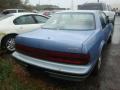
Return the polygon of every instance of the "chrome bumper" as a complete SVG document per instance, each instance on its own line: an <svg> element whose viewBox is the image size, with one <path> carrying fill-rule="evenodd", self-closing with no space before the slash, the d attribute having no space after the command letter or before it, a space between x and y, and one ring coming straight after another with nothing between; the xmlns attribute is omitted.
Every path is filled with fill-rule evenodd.
<svg viewBox="0 0 120 90"><path fill-rule="evenodd" d="M51 61L44 60L33 58L17 52L14 52L12 56L16 59L24 63L32 65L38 67L48 70L51 70L49 71L45 71L53 75L60 76L65 76L69 77L71 74L77 76L83 76L81 77L80 78L84 77L82 78L85 78L89 75L92 70L92 65L88 64L89 65L74 65L64 64L53 62L49 62ZM61 73L66 73L64 75ZM56 72L51 72L51 71L55 71ZM70 76L73 77L74 79L74 76Z"/></svg>

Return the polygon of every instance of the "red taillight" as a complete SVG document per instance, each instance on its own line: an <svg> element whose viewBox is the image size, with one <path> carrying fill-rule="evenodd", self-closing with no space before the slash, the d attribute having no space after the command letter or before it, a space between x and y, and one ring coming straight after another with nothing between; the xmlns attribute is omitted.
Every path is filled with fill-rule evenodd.
<svg viewBox="0 0 120 90"><path fill-rule="evenodd" d="M83 64L87 64L88 63L90 59L90 55L88 54L84 54L70 53L60 52L54 51L46 50L35 48L29 47L22 45L16 45L16 47L17 51L18 51L27 55L33 57L41 59L46 60L57 62L65 63L72 64L77 64L78 65Z"/></svg>

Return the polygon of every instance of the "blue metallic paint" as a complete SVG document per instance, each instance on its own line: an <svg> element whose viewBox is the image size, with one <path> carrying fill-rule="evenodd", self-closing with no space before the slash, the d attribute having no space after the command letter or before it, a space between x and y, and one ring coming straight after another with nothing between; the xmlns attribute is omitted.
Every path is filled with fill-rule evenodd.
<svg viewBox="0 0 120 90"><path fill-rule="evenodd" d="M79 69L80 68L83 66L84 66L89 69L88 70L88 71L84 73L84 75L89 74L91 73L101 53L103 48L113 31L113 27L111 23L107 24L105 28L102 28L98 12L93 12L94 16L95 14L96 26L96 30L81 31L57 30L52 30L42 29L24 34L20 35L16 38L16 43L19 44L25 45L31 47L44 49L58 51L66 52L77 53L82 53L84 54L89 53L91 57L90 60L90 62L86 65L79 65ZM16 52L12 55L16 58L20 60L25 62L25 58L21 56L21 57L17 54L20 54ZM65 64L63 64L63 67L61 66L62 70L64 66L65 68L65 70L62 71L64 71L68 70L65 66ZM74 72L69 72L74 74L76 72L72 71ZM29 62L27 59L26 60L26 62ZM39 67L38 63L36 63ZM41 62L39 61L38 61L39 63ZM54 65L54 63L51 64ZM72 65L69 66L73 67L72 66ZM55 68L57 68L56 65ZM34 64L35 65L35 61ZM47 69L49 69L48 67ZM80 72L79 73L80 75Z"/></svg>

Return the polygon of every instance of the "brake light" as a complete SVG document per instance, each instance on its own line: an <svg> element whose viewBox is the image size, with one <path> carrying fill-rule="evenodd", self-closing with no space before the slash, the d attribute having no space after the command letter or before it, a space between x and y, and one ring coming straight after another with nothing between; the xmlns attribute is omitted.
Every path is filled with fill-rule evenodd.
<svg viewBox="0 0 120 90"><path fill-rule="evenodd" d="M35 48L30 47L22 45L16 45L16 47L17 51L18 51L27 55L33 57L40 59L51 61L64 63L71 64L78 64L76 65L87 64L88 63L90 59L90 55L88 54L84 54L72 53L60 52L56 51L46 50Z"/></svg>

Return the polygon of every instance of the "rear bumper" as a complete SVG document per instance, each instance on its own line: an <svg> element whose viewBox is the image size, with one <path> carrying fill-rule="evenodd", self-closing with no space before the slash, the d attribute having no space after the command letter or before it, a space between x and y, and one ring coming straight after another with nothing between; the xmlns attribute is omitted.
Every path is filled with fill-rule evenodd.
<svg viewBox="0 0 120 90"><path fill-rule="evenodd" d="M88 77L92 71L93 68L92 65L88 64L89 65L74 65L64 64L52 62L38 59L30 57L20 53L16 52L14 54L13 52L13 57L18 60L24 63L34 66L44 69L45 71L46 72L50 74L50 76L59 78L69 80L76 80L80 79L78 80L84 79Z"/></svg>

